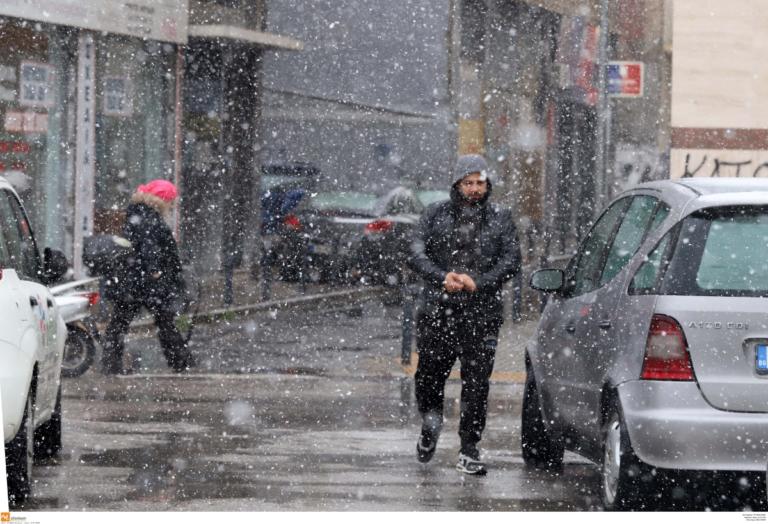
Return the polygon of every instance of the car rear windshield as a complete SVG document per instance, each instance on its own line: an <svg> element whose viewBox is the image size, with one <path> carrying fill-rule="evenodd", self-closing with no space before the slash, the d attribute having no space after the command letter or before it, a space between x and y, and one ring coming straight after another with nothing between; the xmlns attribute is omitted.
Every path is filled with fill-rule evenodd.
<svg viewBox="0 0 768 524"><path fill-rule="evenodd" d="M375 209L378 197L374 194L341 191L339 192L328 192L316 193L312 195L308 206L318 211L339 210L346 210L363 213L372 213Z"/></svg>
<svg viewBox="0 0 768 524"><path fill-rule="evenodd" d="M716 296L768 296L768 207L741 206L710 209L698 212L686 218L678 229L676 246L668 270L664 276L661 288L662 294Z"/></svg>
<svg viewBox="0 0 768 524"><path fill-rule="evenodd" d="M446 190L422 190L417 192L417 197L424 206L427 206L435 202L444 201L450 199L450 193Z"/></svg>

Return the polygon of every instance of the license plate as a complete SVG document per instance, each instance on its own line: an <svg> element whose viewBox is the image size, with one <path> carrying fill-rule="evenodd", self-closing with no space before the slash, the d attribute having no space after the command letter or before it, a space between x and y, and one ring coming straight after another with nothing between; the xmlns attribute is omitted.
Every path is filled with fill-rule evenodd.
<svg viewBox="0 0 768 524"><path fill-rule="evenodd" d="M768 374L768 345L758 344L756 347L756 370L758 374Z"/></svg>

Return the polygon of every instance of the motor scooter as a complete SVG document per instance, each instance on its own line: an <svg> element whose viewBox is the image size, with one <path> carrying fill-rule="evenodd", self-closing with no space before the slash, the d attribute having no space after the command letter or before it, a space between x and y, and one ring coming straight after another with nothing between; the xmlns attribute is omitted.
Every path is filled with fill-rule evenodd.
<svg viewBox="0 0 768 524"><path fill-rule="evenodd" d="M98 278L88 278L65 283L51 288L53 294L62 317L67 327L67 335L62 363L62 376L71 378L80 376L84 373L93 365L96 355L96 342L100 343L100 335L95 319L92 314L92 308L98 304L100 297L98 290Z"/></svg>

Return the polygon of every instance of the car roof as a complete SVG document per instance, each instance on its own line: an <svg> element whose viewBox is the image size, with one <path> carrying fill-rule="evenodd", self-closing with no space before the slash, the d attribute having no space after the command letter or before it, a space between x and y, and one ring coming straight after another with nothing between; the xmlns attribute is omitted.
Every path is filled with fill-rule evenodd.
<svg viewBox="0 0 768 524"><path fill-rule="evenodd" d="M697 178L690 178L671 180L663 180L644 183L637 186L638 189L645 188L666 191L681 192L691 195L691 194L699 196L717 194L736 193L740 193L760 191L768 191L768 178L716 178L701 177Z"/></svg>
<svg viewBox="0 0 768 524"><path fill-rule="evenodd" d="M679 216L685 216L700 208L744 204L747 205L768 205L768 178L714 178L700 177L671 180L662 180L640 184L631 191L644 190L661 193L666 201L681 212Z"/></svg>

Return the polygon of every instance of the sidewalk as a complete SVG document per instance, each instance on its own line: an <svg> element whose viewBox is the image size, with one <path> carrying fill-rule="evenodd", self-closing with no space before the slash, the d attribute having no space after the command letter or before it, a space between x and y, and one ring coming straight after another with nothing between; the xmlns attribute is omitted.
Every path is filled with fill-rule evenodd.
<svg viewBox="0 0 768 524"><path fill-rule="evenodd" d="M261 282L252 278L248 270L243 269L233 272L233 299L230 305L224 304L225 282L223 272L218 272L207 275L200 280L200 295L197 304L192 306L195 322L204 323L245 316L255 312L286 307L313 307L346 303L350 301L366 299L386 292L383 288L375 286L356 286L336 284L332 285L309 283L305 284L302 291L302 284L277 280L272 282L268 300L262 300ZM145 311L144 315L131 325L131 331L143 331L154 325L151 316Z"/></svg>
<svg viewBox="0 0 768 524"><path fill-rule="evenodd" d="M233 303L229 306L224 305L224 277L221 272L210 274L200 282L201 288L199 307L195 316L195 323L208 323L220 320L230 320L261 311L290 307L328 307L348 305L355 301L362 301L377 297L381 298L392 291L381 287L317 284L306 284L303 292L300 284L280 281L272 282L269 300L261 300L261 281L252 279L248 270L237 270L233 276ZM513 323L511 311L511 292L505 308L506 319L500 331L492 381L523 383L525 378L524 352L526 342L534 335L538 322L538 316L528 304L521 320ZM131 333L145 335L154 332L154 324L148 313L131 325ZM411 364L401 366L402 372L413 377L418 359L414 339L412 343ZM450 378L459 378L456 367ZM400 360L398 356L394 361L400 367Z"/></svg>

